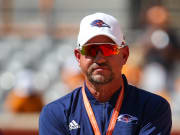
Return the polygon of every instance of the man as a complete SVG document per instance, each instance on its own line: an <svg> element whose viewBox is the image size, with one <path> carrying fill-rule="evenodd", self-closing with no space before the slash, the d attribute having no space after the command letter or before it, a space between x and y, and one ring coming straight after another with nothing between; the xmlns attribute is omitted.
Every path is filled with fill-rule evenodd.
<svg viewBox="0 0 180 135"><path fill-rule="evenodd" d="M42 135L105 135L120 135L118 134L127 135L169 135L170 133L172 121L171 120L171 112L170 107L167 101L161 97L135 87L128 84L125 76L121 72L123 66L127 61L129 53L128 47L125 42L118 21L112 16L102 13L97 13L85 17L81 22L80 27L80 31L78 37L78 46L74 52L85 79L85 84L81 87L76 89L71 93L45 106L41 113L39 121L39 134Z"/></svg>

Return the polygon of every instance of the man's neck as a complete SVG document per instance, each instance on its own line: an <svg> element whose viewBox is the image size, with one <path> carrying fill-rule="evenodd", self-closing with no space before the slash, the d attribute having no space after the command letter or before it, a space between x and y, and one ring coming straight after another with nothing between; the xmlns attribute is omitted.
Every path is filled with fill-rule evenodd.
<svg viewBox="0 0 180 135"><path fill-rule="evenodd" d="M96 99L97 100L100 102L105 102L109 100L112 96L121 86L122 80L123 82L122 78L120 79L116 80L118 81L113 81L107 84L92 84L91 82L87 81L86 80L86 85L91 93Z"/></svg>

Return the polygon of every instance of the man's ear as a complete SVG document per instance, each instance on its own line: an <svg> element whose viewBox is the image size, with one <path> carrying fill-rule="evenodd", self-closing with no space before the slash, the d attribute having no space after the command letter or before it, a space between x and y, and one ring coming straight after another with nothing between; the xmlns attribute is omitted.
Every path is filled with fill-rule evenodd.
<svg viewBox="0 0 180 135"><path fill-rule="evenodd" d="M81 55L80 51L77 49L74 50L74 54L76 58L76 59L78 62L79 63L80 63L80 59Z"/></svg>
<svg viewBox="0 0 180 135"><path fill-rule="evenodd" d="M123 48L123 64L126 64L127 60L129 56L129 47L127 46Z"/></svg>

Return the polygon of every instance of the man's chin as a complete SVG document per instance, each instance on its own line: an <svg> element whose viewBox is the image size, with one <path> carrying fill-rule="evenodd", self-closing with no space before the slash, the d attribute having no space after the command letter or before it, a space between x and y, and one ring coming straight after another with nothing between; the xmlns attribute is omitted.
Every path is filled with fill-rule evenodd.
<svg viewBox="0 0 180 135"><path fill-rule="evenodd" d="M110 78L106 78L102 75L95 75L90 77L90 81L95 84L106 84L112 81L112 79Z"/></svg>

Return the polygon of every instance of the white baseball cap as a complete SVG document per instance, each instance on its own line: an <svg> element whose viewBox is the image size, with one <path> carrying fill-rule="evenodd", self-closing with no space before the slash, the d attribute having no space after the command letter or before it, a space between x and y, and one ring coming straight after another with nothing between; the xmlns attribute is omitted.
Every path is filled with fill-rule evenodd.
<svg viewBox="0 0 180 135"><path fill-rule="evenodd" d="M124 37L120 27L120 25L117 19L110 15L103 13L94 13L96 14L89 15L83 18L80 24L80 30L79 32L77 44L78 44L77 48L83 48L81 47L91 39L96 36L101 35L107 36L113 40L116 44L121 45L125 45Z"/></svg>

